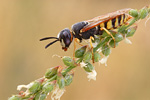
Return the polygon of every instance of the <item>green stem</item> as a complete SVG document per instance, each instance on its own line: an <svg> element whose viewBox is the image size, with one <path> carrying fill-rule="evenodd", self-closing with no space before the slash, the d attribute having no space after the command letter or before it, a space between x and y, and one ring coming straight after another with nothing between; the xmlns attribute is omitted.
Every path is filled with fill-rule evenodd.
<svg viewBox="0 0 150 100"><path fill-rule="evenodd" d="M95 52L106 43L110 40L110 37L108 37L102 41L100 41L98 45L94 48L93 47L93 52Z"/></svg>
<svg viewBox="0 0 150 100"><path fill-rule="evenodd" d="M62 75L64 76L74 68L77 66L70 66L68 67L62 71Z"/></svg>

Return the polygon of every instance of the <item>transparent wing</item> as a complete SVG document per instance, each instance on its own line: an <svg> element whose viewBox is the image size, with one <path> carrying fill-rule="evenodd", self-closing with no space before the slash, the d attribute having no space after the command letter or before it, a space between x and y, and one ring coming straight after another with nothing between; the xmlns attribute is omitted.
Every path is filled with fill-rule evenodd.
<svg viewBox="0 0 150 100"><path fill-rule="evenodd" d="M90 20L85 21L89 23L89 24L84 27L81 31L84 32L92 28L93 28L98 25L106 21L114 18L118 16L126 13L130 10L132 9L130 8L125 8L127 9L122 9L111 13L105 14L107 15L102 15L94 18Z"/></svg>

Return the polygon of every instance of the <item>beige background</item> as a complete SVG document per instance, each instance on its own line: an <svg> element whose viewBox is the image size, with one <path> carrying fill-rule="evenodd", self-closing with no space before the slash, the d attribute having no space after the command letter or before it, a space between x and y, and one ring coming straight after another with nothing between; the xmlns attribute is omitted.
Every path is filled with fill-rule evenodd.
<svg viewBox="0 0 150 100"><path fill-rule="evenodd" d="M71 25L77 22L85 20L110 12L125 8L135 8L139 9L146 5L150 4L150 0L83 0L0 0L0 100L5 100L13 94L17 94L18 92L16 89L17 85L23 84L27 84L30 82L43 76L47 68L63 64L60 58L56 57L52 58L52 54L57 54L61 56L66 55L72 55L73 50L73 46L66 52L62 51L59 43L54 44L46 50L44 48L45 45L51 41L39 42L39 39L48 36L57 36L58 32L67 27L71 28ZM76 67L75 76L72 84L66 88L66 93L62 96L61 100L150 100L150 22L149 20L146 26L144 24L146 20L141 20L138 24L138 28L136 34L130 38L133 44L131 45L121 42L117 48L113 49L111 54L108 60L108 66L106 67L103 65L95 64L96 70L98 74L97 76L97 80L88 82L87 76L83 69ZM46 100L50 100L50 97Z"/></svg>

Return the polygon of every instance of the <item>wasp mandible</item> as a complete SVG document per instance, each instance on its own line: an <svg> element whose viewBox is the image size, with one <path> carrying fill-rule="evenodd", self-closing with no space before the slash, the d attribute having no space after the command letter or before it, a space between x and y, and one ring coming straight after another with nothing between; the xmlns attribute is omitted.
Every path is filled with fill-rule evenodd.
<svg viewBox="0 0 150 100"><path fill-rule="evenodd" d="M129 10L132 10L129 8L125 9L123 9L104 15L93 18L93 19L80 22L73 24L71 30L70 30L67 28L63 29L58 35L57 37L46 37L39 40L41 41L49 39L54 39L56 40L52 42L45 46L45 48L49 47L49 46L58 41L60 41L62 48L65 51L67 51L68 48L72 42L74 38L80 40L78 41L82 42L82 39L90 39L94 38L94 35L102 35L104 31L111 36L115 43L115 39L109 31L109 30L113 30L118 28L119 27L123 25L128 24L127 21L133 17L128 14Z"/></svg>

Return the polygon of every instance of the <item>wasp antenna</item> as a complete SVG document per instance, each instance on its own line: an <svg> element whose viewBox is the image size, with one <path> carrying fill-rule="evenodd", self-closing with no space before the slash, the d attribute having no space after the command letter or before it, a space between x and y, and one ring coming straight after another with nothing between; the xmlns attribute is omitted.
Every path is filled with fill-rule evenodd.
<svg viewBox="0 0 150 100"><path fill-rule="evenodd" d="M45 46L45 50L47 48L54 43L60 40L58 40L58 39L54 41Z"/></svg>
<svg viewBox="0 0 150 100"><path fill-rule="evenodd" d="M58 38L56 37L46 37L39 40L41 41L51 39L57 39L58 41Z"/></svg>

